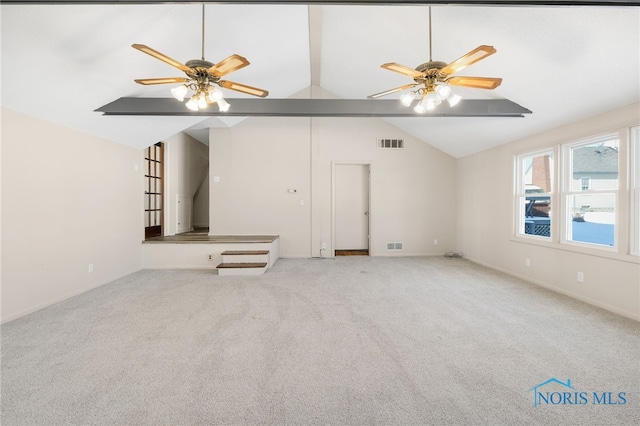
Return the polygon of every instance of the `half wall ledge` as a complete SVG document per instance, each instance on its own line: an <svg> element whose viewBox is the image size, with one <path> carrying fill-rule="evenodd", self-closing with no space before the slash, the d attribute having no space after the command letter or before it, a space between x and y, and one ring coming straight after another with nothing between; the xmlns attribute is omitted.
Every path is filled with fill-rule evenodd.
<svg viewBox="0 0 640 426"><path fill-rule="evenodd" d="M184 104L172 98L122 97L95 110L107 115L131 116L135 115L146 116L243 116L304 117L408 117L421 118L444 117L523 117L531 111L507 99L471 99L463 100L453 108L443 104L423 114L416 113L410 108L402 106L398 100L324 99L250 99L244 98L226 99L232 106L228 112L220 112L215 105L200 111L189 111Z"/></svg>
<svg viewBox="0 0 640 426"><path fill-rule="evenodd" d="M215 235L185 233L172 236L159 237L149 240L143 241L142 245L143 257L143 269L208 269L215 270L219 264L223 262L223 253L227 251L267 251L266 260L268 270L272 267L279 258L280 250L280 240L278 235Z"/></svg>

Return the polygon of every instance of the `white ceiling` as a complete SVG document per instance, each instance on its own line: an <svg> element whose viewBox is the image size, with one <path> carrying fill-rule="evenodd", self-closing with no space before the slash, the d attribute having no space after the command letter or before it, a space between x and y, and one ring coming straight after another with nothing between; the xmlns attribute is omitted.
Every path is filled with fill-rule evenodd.
<svg viewBox="0 0 640 426"><path fill-rule="evenodd" d="M457 90L467 98L506 98L534 112L522 118L386 118L389 123L458 158L640 100L640 7L558 7L436 6L432 7L433 59L449 63L481 44L493 45L498 53L460 72L464 75L503 77L503 84L494 91ZM136 78L181 76L181 72L130 47L134 43L145 44L181 62L201 57L201 5L172 3L141 5L1 5L1 106L140 149L186 129L195 136L206 135L206 127L234 126L243 118L199 117L103 116L93 110L120 97L168 97L169 86L141 86L132 81ZM429 60L428 13L427 6L300 5L255 5L207 4L205 58L214 63L234 53L247 57L251 65L232 74L228 79L269 90L271 98L285 98L307 92L312 83L339 98L356 99L411 82L409 78L380 68L384 62L397 62L413 67ZM241 93L226 91L226 98L247 97Z"/></svg>

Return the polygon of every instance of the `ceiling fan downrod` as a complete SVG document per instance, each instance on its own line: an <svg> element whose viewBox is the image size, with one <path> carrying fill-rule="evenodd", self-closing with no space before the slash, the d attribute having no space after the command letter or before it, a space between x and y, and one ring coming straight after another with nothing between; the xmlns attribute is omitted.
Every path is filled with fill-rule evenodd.
<svg viewBox="0 0 640 426"><path fill-rule="evenodd" d="M204 62L205 58L204 54L205 34L205 5L203 2L202 7L202 42L201 44L202 46L201 54L201 58Z"/></svg>
<svg viewBox="0 0 640 426"><path fill-rule="evenodd" d="M429 6L428 9L429 32L429 62L432 62L432 32L431 13L431 6Z"/></svg>

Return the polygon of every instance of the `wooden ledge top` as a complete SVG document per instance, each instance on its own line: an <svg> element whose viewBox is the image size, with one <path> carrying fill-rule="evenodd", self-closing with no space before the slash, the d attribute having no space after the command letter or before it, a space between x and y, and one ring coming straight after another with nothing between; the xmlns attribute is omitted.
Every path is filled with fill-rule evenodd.
<svg viewBox="0 0 640 426"><path fill-rule="evenodd" d="M205 233L185 233L169 236L162 236L153 238L143 241L143 244L224 244L247 243L271 243L278 239L279 235L209 235Z"/></svg>

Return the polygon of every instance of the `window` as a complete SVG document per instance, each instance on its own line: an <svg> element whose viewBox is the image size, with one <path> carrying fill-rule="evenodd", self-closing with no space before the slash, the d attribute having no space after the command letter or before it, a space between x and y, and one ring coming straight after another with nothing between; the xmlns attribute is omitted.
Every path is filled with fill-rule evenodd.
<svg viewBox="0 0 640 426"><path fill-rule="evenodd" d="M581 190L584 191L588 191L590 188L590 184L591 178L589 177L582 177L581 180Z"/></svg>
<svg viewBox="0 0 640 426"><path fill-rule="evenodd" d="M631 254L640 255L640 125L631 129L630 162L631 201L630 203L631 209L630 213L631 223Z"/></svg>
<svg viewBox="0 0 640 426"><path fill-rule="evenodd" d="M518 210L517 215L517 234L545 238L551 238L551 210L553 179L553 150L547 150L535 153L517 156L517 172L518 176L516 193Z"/></svg>
<svg viewBox="0 0 640 426"><path fill-rule="evenodd" d="M616 243L615 238L616 234L619 161L619 140L617 134L586 141L564 145L563 153L565 160L563 172L563 197L565 208L565 241L586 244L615 247Z"/></svg>

